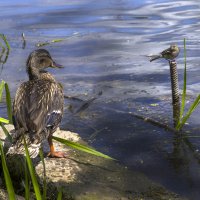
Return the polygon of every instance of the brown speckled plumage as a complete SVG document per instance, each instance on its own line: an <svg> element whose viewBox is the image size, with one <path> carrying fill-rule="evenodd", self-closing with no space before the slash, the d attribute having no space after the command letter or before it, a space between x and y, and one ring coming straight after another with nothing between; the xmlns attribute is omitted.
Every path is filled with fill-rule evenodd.
<svg viewBox="0 0 200 200"><path fill-rule="evenodd" d="M22 83L18 90L17 90L13 105L13 119L15 128L17 135L16 143L20 146L21 139L21 135L26 134L30 135L30 143L36 144L41 143L44 139L48 139L51 151L50 155L54 157L54 150L51 137L59 125L61 121L63 113L64 100L63 91L61 85L58 83L56 81L52 75L44 70L45 68L50 67L60 67L59 65L55 64L47 50L40 49L36 50L29 55L27 62L27 72L29 76L29 81ZM55 157L65 157L62 155L55 155Z"/></svg>

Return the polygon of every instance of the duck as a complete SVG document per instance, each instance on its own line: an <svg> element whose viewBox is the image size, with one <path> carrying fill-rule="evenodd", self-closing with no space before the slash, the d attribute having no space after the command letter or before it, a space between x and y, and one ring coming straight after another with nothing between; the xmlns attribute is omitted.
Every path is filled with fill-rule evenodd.
<svg viewBox="0 0 200 200"><path fill-rule="evenodd" d="M58 83L55 79L46 69L49 68L62 68L62 66L56 63L52 58L49 52L45 49L37 49L30 53L26 62L26 69L29 79L28 81L22 83L17 90L13 103L13 122L15 130L15 136L14 140L15 146L22 146L23 141L22 138L24 136L28 136L30 144L41 144L45 140L47 140L50 148L49 157L60 158L66 157L65 153L55 150L52 140L52 136L59 126L61 122L63 116L64 102L64 98L63 89L60 83Z"/></svg>

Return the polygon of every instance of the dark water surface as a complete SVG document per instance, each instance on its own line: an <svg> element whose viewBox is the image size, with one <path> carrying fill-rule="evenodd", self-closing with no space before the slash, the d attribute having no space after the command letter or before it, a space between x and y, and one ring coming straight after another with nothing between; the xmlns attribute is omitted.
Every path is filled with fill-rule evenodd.
<svg viewBox="0 0 200 200"><path fill-rule="evenodd" d="M199 81L200 77L200 47L200 5L198 1L140 0L103 0L99 1L85 0L61 1L39 0L31 1L13 0L1 1L0 8L0 32L6 35L11 46L11 51L7 62L2 66L0 78L8 82L13 97L16 90L22 81L27 80L25 69L25 62L29 53L36 48L35 43L70 37L65 41L44 47L49 50L56 61L65 66L62 70L50 70L64 86L65 94L71 96L75 96L85 101L66 99L65 115L62 124L62 128L78 132L82 137L99 150L116 158L133 170L141 171L153 180L173 191L192 200L200 199L200 179L199 152L200 138L180 139L172 133L135 117L130 112L136 113L143 116L147 116L172 125L171 89L170 88L169 67L166 61L149 62L145 55L158 52L166 48L172 43L177 43L182 50L177 60L179 74L180 85L182 89L183 71L183 38L187 38L188 82L188 93L192 97L187 101L188 107L200 91ZM184 129L191 132L191 135L199 135L200 120L198 108ZM84 102L96 96L98 98L86 109L82 113L74 114ZM27 44L26 48L22 49L21 32L25 33ZM0 115L6 117L5 103L0 103ZM102 95L97 95L101 91Z"/></svg>

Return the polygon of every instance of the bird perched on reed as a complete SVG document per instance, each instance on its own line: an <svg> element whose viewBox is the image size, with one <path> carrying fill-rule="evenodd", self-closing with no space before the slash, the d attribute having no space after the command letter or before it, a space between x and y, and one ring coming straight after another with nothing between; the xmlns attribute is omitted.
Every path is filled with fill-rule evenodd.
<svg viewBox="0 0 200 200"><path fill-rule="evenodd" d="M162 58L166 59L167 60L173 60L178 56L180 51L179 47L175 44L172 44L169 48L156 55L151 55L147 57L150 57L150 62L151 62L157 59Z"/></svg>
<svg viewBox="0 0 200 200"><path fill-rule="evenodd" d="M65 154L62 152L56 152L53 145L52 140L52 135L56 130L60 123L63 115L64 99L63 90L61 86L54 78L50 73L44 70L49 67L54 68L61 68L61 65L56 64L51 57L48 51L44 49L39 49L32 52L29 56L26 63L29 80L21 84L16 93L13 104L13 121L16 132L15 141L15 147L19 146L23 144L23 135L29 138L27 143L32 144L41 144L47 138L50 148L49 157L65 157Z"/></svg>

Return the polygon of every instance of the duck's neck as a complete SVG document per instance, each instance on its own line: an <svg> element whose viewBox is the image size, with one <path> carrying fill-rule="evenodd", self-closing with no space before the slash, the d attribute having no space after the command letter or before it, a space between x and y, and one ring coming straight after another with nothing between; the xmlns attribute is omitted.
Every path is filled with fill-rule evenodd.
<svg viewBox="0 0 200 200"><path fill-rule="evenodd" d="M56 82L54 78L51 74L44 70L38 70L38 68L33 67L29 67L28 66L27 71L29 78L29 80L34 80L38 79L47 80L52 82Z"/></svg>
<svg viewBox="0 0 200 200"><path fill-rule="evenodd" d="M34 67L29 67L31 66L27 67L27 71L29 78L29 80L38 79L42 78L41 77L41 72L38 68Z"/></svg>

